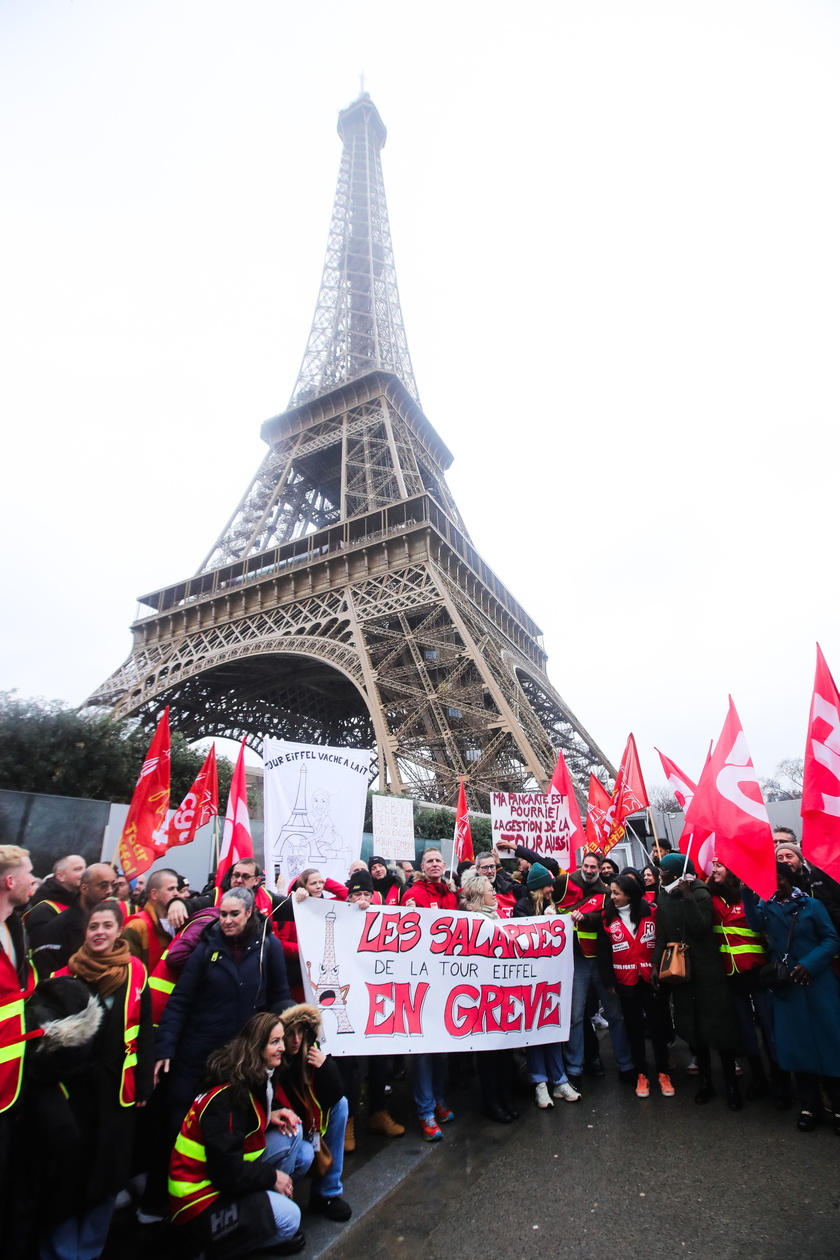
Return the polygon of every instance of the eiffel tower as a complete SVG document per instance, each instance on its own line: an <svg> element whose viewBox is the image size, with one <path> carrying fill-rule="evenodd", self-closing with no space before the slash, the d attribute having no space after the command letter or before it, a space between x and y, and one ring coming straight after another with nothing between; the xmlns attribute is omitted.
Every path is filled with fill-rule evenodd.
<svg viewBox="0 0 840 1260"><path fill-rule="evenodd" d="M288 409L261 426L268 452L218 539L194 576L140 598L149 612L132 625L133 647L127 660L86 702L120 716L139 715L150 724L168 703L174 727L191 740L212 736L244 738L257 750L265 733L294 741L374 748L381 788L454 805L461 775L472 807L487 810L492 790L517 791L546 786L560 747L580 785L591 770L615 770L549 682L539 628L477 554L445 481L452 455L420 407L399 301L380 157L387 131L368 93L362 93L337 119L342 153L321 288L300 372Z"/></svg>

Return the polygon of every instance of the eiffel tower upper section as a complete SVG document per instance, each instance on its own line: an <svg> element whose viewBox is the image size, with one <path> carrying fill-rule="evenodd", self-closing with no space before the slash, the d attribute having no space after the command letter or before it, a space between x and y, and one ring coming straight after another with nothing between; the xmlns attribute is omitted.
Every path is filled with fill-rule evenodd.
<svg viewBox="0 0 840 1260"><path fill-rule="evenodd" d="M445 480L452 456L420 407L399 302L380 158L387 131L367 93L339 114L342 156L321 288L299 376L288 408L261 426L268 449L252 482L194 577L141 597L150 612L132 625L134 644L128 659L87 701L150 720L168 702L173 725L191 739L214 735L245 738L257 749L264 734L304 742L376 748L381 786L452 804L463 776L471 805L487 809L492 790L523 790L547 783L560 747L580 784L590 770L613 768L548 680L540 630L475 551Z"/></svg>

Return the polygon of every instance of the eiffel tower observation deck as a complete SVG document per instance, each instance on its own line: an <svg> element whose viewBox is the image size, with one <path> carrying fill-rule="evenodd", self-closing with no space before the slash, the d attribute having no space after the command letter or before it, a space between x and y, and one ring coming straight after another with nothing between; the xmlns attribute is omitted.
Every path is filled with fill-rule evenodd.
<svg viewBox="0 0 840 1260"><path fill-rule="evenodd" d="M152 722L167 703L173 726L191 740L212 736L244 737L257 750L264 735L308 743L375 748L380 788L454 805L461 775L472 807L487 810L491 792L545 787L560 748L581 787L591 770L614 769L548 680L540 630L473 547L444 477L453 457L420 407L400 306L381 165L386 129L367 92L338 114L342 153L322 282L301 368L288 408L261 426L267 453L231 517L194 576L140 598L149 613L134 623L130 657L86 702Z"/></svg>

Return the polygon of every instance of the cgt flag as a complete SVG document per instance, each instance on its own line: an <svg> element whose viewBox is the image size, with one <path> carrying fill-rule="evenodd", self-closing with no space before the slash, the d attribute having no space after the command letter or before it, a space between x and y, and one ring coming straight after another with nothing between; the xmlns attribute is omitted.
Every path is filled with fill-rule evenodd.
<svg viewBox="0 0 840 1260"><path fill-rule="evenodd" d="M590 773L590 779L587 816L585 831L586 840L585 851L589 854L601 849L605 838L605 817L610 805L610 796L606 789L594 775Z"/></svg>
<svg viewBox="0 0 840 1260"><path fill-rule="evenodd" d="M548 790L548 794L558 794L564 798L566 816L564 822L568 830L570 863L573 870L576 854L585 841L585 834L573 782L564 758L562 751L558 751L557 763Z"/></svg>
<svg viewBox="0 0 840 1260"><path fill-rule="evenodd" d="M801 812L803 821L802 834L802 849L807 860L836 880L840 880L840 694L818 644L817 663L805 753Z"/></svg>
<svg viewBox="0 0 840 1260"><path fill-rule="evenodd" d="M716 858L763 898L771 897L777 887L775 851L770 824L760 787L737 712L730 696L728 714L720 737L709 757L701 775L694 798L686 814L684 833L694 832L695 840L703 838Z"/></svg>
<svg viewBox="0 0 840 1260"><path fill-rule="evenodd" d="M221 887L224 876L235 863L245 858L253 858L253 849L248 810L244 760L245 740L243 739L232 777L219 859L216 875L216 886Z"/></svg>
<svg viewBox="0 0 840 1260"><path fill-rule="evenodd" d="M624 823L627 817L648 808L649 802L638 758L634 737L631 732L622 757L610 802L604 817L604 839L601 847L606 855L618 843L622 841L626 833Z"/></svg>
<svg viewBox="0 0 840 1260"><path fill-rule="evenodd" d="M170 821L168 828L164 847L160 850L161 854L169 848L184 845L193 841L198 830L218 814L218 784L215 745L213 744L208 752L201 769L192 786Z"/></svg>
<svg viewBox="0 0 840 1260"><path fill-rule="evenodd" d="M459 862L474 859L474 851L468 812L463 777L460 781L453 845L453 855L452 862L454 872Z"/></svg>
<svg viewBox="0 0 840 1260"><path fill-rule="evenodd" d="M132 879L144 872L150 867L160 852L158 843L169 805L171 744L167 706L164 710L148 750L132 799L118 846L117 860L127 879Z"/></svg>

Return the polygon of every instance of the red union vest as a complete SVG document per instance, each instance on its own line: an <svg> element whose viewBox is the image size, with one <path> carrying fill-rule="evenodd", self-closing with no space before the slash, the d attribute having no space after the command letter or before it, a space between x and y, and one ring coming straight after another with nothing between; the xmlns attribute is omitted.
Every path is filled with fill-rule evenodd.
<svg viewBox="0 0 840 1260"><path fill-rule="evenodd" d="M24 1010L25 1003L32 995L38 978L31 964L27 963L25 987L21 989L18 974L5 950L0 950L0 1114L11 1107L17 1099L21 1088L26 1041L42 1035L41 1031L27 1034L25 1029Z"/></svg>
<svg viewBox="0 0 840 1260"><path fill-rule="evenodd" d="M211 1101L230 1086L221 1084L195 1099L183 1123L170 1158L168 1187L172 1223L178 1225L185 1224L205 1210L220 1196L220 1192L213 1186L208 1176L206 1152L201 1124L204 1112ZM252 1094L250 1098L254 1114L254 1128L247 1133L243 1147L243 1160L250 1162L258 1160L265 1150L265 1132L268 1115Z"/></svg>
<svg viewBox="0 0 840 1260"><path fill-rule="evenodd" d="M575 932L582 954L589 959L597 956L597 931L595 927L590 927L577 923L575 927ZM581 904L576 904L572 908L585 914L602 911L606 900L606 893L595 893Z"/></svg>
<svg viewBox="0 0 840 1260"><path fill-rule="evenodd" d="M728 976L744 973L761 967L766 961L765 945L761 934L749 928L741 900L729 905L720 895L712 894L712 900L714 924L713 929Z"/></svg>
<svg viewBox="0 0 840 1260"><path fill-rule="evenodd" d="M617 984L628 986L635 985L640 979L650 983L652 975L652 961L656 937L655 915L647 916L641 920L636 936L626 926L620 916L616 915L608 924L605 919L604 927L612 949L612 962Z"/></svg>
<svg viewBox="0 0 840 1260"><path fill-rule="evenodd" d="M124 1003L124 1042L125 1052L121 1074L120 1093L120 1104L124 1107L134 1106L136 1100L136 1085L137 1043L140 1029L141 1011L141 996L147 982L147 971L140 959L130 956ZM74 976L68 966L54 973L54 976Z"/></svg>

